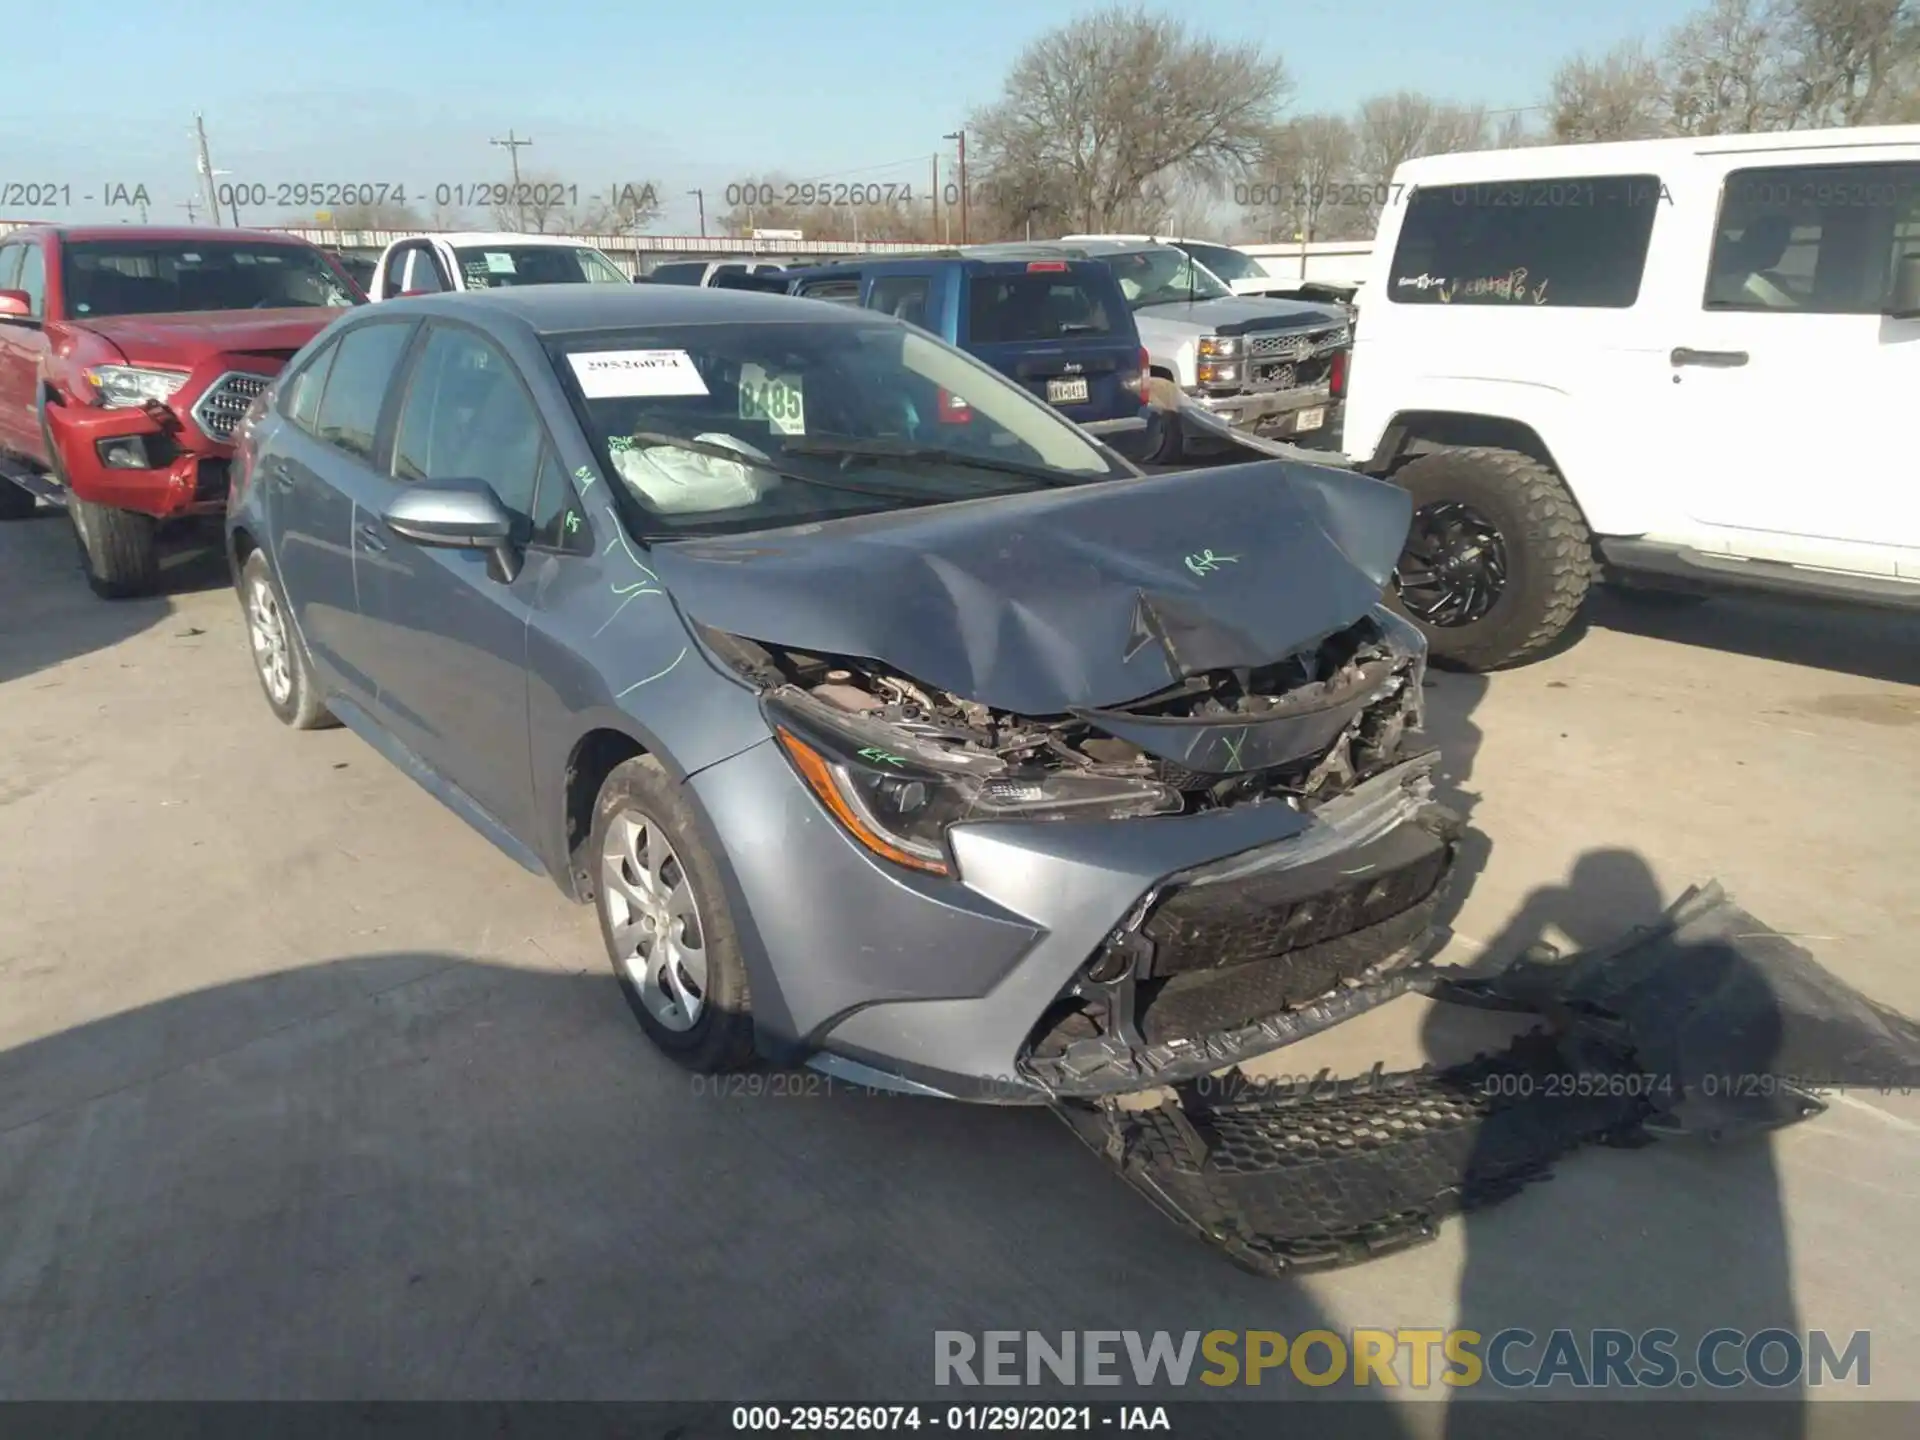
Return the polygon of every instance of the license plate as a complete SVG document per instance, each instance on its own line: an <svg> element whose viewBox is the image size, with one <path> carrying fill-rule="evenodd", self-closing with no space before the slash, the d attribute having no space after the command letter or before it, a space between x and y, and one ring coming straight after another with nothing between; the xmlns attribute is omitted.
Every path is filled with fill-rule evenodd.
<svg viewBox="0 0 1920 1440"><path fill-rule="evenodd" d="M1305 431L1318 429L1324 424L1325 412L1322 407L1298 411L1294 427L1296 431Z"/></svg>
<svg viewBox="0 0 1920 1440"><path fill-rule="evenodd" d="M1089 396L1089 381L1083 377L1052 379L1047 381L1047 401L1056 405L1088 402Z"/></svg>

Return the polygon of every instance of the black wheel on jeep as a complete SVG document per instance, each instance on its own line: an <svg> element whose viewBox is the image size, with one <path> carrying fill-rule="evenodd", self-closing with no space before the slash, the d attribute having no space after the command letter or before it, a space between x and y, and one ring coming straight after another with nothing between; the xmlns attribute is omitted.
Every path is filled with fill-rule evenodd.
<svg viewBox="0 0 1920 1440"><path fill-rule="evenodd" d="M159 569L157 535L158 523L152 516L87 502L69 493L67 508L81 552L83 567L90 587L102 598L123 599L151 594L159 585Z"/></svg>
<svg viewBox="0 0 1920 1440"><path fill-rule="evenodd" d="M1491 447L1458 447L1418 456L1392 476L1414 499L1414 520L1388 598L1427 635L1435 663L1484 672L1520 663L1550 645L1575 618L1593 578L1589 531L1570 494L1550 467L1523 453Z"/></svg>

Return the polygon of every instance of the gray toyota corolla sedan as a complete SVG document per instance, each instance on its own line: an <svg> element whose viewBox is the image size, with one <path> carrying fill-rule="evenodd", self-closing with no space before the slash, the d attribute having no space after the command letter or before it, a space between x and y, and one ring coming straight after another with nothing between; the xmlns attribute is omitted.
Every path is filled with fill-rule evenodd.
<svg viewBox="0 0 1920 1440"><path fill-rule="evenodd" d="M274 713L295 729L342 721L522 864L595 906L614 972L647 1035L689 1066L718 1071L764 1057L915 1092L1012 1101L1110 1094L1214 1071L1285 1043L1325 997L1419 956L1453 860L1457 821L1430 798L1433 753L1417 743L1424 655L1419 635L1379 603L1410 519L1404 492L1358 476L1268 460L1147 478L1015 384L922 331L863 309L732 290L553 286L396 301L343 317L292 361L238 433L227 532L261 683Z"/></svg>

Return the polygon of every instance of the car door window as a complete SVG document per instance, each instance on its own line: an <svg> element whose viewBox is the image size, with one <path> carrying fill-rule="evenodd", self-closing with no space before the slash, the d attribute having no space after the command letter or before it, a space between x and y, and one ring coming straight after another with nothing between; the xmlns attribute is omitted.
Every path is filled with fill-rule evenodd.
<svg viewBox="0 0 1920 1440"><path fill-rule="evenodd" d="M17 272L23 246L17 243L0 246L0 289L8 289L17 288L14 283L14 277Z"/></svg>
<svg viewBox="0 0 1920 1440"><path fill-rule="evenodd" d="M538 471L531 525L530 543L535 546L576 553L588 553L591 549L591 536L572 481L559 462L551 443L543 447Z"/></svg>
<svg viewBox="0 0 1920 1440"><path fill-rule="evenodd" d="M336 343L330 342L317 353L301 363L287 379L283 391L282 412L299 428L311 435L316 435L319 406L333 360L338 348Z"/></svg>
<svg viewBox="0 0 1920 1440"><path fill-rule="evenodd" d="M1814 314L1879 314L1887 300L1894 271L1904 256L1920 252L1920 163L1885 163L1761 168L1732 172L1725 183L1704 301L1708 310L1785 311Z"/></svg>
<svg viewBox="0 0 1920 1440"><path fill-rule="evenodd" d="M44 251L40 245L30 243L24 246L17 280L12 287L25 292L29 298L31 316L42 317L44 308L45 282Z"/></svg>
<svg viewBox="0 0 1920 1440"><path fill-rule="evenodd" d="M373 460L379 420L396 366L415 328L409 323L369 323L356 327L340 337L318 410L315 432L318 439L365 462Z"/></svg>
<svg viewBox="0 0 1920 1440"><path fill-rule="evenodd" d="M432 326L410 378L397 427L392 466L396 479L421 482L485 480L508 509L531 524L539 465L545 433L532 400L509 358L481 336L460 326Z"/></svg>
<svg viewBox="0 0 1920 1440"><path fill-rule="evenodd" d="M421 245L413 248L410 254L406 274L406 289L411 292L438 293L445 289L435 257L427 246Z"/></svg>
<svg viewBox="0 0 1920 1440"><path fill-rule="evenodd" d="M884 276L875 279L869 289L867 307L896 317L926 329L930 291L930 279L925 276Z"/></svg>
<svg viewBox="0 0 1920 1440"><path fill-rule="evenodd" d="M404 292L404 276L407 260L414 247L402 246L391 252L383 263L380 280L382 297L391 298Z"/></svg>

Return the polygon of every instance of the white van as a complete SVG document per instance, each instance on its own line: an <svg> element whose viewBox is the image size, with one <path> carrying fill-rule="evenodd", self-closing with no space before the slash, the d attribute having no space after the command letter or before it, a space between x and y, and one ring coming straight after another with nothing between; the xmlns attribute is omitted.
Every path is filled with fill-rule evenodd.
<svg viewBox="0 0 1920 1440"><path fill-rule="evenodd" d="M1349 377L1343 448L1368 473L1390 476L1414 494L1416 516L1396 582L1398 604L1428 632L1436 658L1479 670L1515 663L1546 648L1574 618L1594 578L1685 594L1735 587L1920 608L1920 444L1906 406L1920 403L1920 125L1539 148L1428 157L1401 166L1379 228Z"/></svg>

